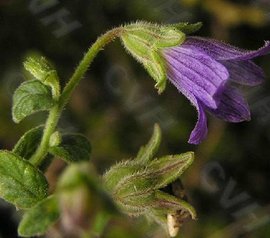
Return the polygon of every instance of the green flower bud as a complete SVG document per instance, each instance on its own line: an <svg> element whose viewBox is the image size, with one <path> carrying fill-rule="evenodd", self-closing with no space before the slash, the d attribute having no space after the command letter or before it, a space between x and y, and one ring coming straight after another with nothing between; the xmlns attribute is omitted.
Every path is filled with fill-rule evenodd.
<svg viewBox="0 0 270 238"><path fill-rule="evenodd" d="M131 24L124 27L124 31L121 35L121 39L125 47L138 62L142 63L145 68L152 77L153 77L156 82L156 87L160 93L164 91L166 86L167 74L167 69L165 60L164 60L161 52L162 48L171 47L182 44L185 39L185 34L172 25L158 25L149 23L141 22L136 22L138 23Z"/></svg>
<svg viewBox="0 0 270 238"><path fill-rule="evenodd" d="M60 132L57 131L55 132L51 135L49 143L50 147L59 146L57 145L61 144L62 140L62 137Z"/></svg>
<svg viewBox="0 0 270 238"><path fill-rule="evenodd" d="M195 209L184 200L183 191L178 189L174 189L175 194L166 193L165 191L167 186L177 180L190 165L194 159L194 153L192 152L176 155L165 156L161 158L153 158L159 146L161 139L161 132L159 126L155 125L153 135L147 145L141 148L136 159L122 162L112 167L103 177L105 185L108 190L121 211L131 216L145 215L150 220L157 221L171 236L175 236L178 232L181 225L188 218L196 218Z"/></svg>
<svg viewBox="0 0 270 238"><path fill-rule="evenodd" d="M103 189L97 175L92 166L87 163L82 163L80 164L72 164L67 168L61 177L57 187L57 192L61 215L61 219L60 221L65 233L69 236L79 236L84 234L84 232L91 230L93 235L97 235L95 230L98 221L100 227L100 222L101 216L105 216L108 214L115 214L115 207L111 199Z"/></svg>
<svg viewBox="0 0 270 238"><path fill-rule="evenodd" d="M46 59L45 57L30 57L24 62L24 66L27 71L32 74L35 78L39 80L46 85L51 87L52 89L53 96L57 99L60 93L59 79L56 71Z"/></svg>
<svg viewBox="0 0 270 238"><path fill-rule="evenodd" d="M57 74L55 70L47 60L45 57L28 57L24 63L24 65L25 69L30 73L37 79L43 82L46 82L51 75L57 77Z"/></svg>

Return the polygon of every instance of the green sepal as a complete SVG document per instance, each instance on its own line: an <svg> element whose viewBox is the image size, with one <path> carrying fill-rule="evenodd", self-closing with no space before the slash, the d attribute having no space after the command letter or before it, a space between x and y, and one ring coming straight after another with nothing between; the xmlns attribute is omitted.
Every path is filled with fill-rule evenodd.
<svg viewBox="0 0 270 238"><path fill-rule="evenodd" d="M18 123L23 119L28 116L39 111L44 111L49 110L53 107L55 103L52 97L52 94L50 88L41 82L37 80L33 80L31 81L27 81L21 84L16 90L13 97L13 100L12 115L14 122Z"/></svg>
<svg viewBox="0 0 270 238"><path fill-rule="evenodd" d="M51 87L53 95L55 99L59 97L60 92L59 79L56 71L48 61L45 57L28 57L24 63L24 65L25 69L33 75L36 79L40 81L44 84L50 87Z"/></svg>
<svg viewBox="0 0 270 238"><path fill-rule="evenodd" d="M158 190L158 191L155 192L156 202L155 206L154 207L159 210L163 210L165 214L177 212L175 211L182 211L182 210L189 213L191 217L191 218L195 220L197 217L197 215L195 209L188 203L187 202L176 197L166 193Z"/></svg>
<svg viewBox="0 0 270 238"><path fill-rule="evenodd" d="M162 136L160 126L157 124L155 124L152 136L148 143L145 146L141 147L134 161L136 163L144 164L148 162L153 159L154 156L158 150L161 142Z"/></svg>
<svg viewBox="0 0 270 238"><path fill-rule="evenodd" d="M11 152L7 151L1 151L0 154L0 196L7 201L13 204L18 208L25 209L30 208L42 200L47 196L48 184L46 179L42 173L38 170L30 163L19 156Z"/></svg>
<svg viewBox="0 0 270 238"><path fill-rule="evenodd" d="M130 161L123 161L113 166L103 175L103 179L104 183L108 190L109 190L113 191L117 185L122 179L131 174L137 173L140 170L141 166L135 163L135 164Z"/></svg>
<svg viewBox="0 0 270 238"><path fill-rule="evenodd" d="M172 26L174 25L161 25L140 21L138 21L138 22L127 25L124 28L124 32L122 36L124 36L128 35L133 40L137 39L139 44L143 43L149 49L154 50L152 49L171 47L176 46L182 44L185 39L185 34L178 29L179 28Z"/></svg>
<svg viewBox="0 0 270 238"><path fill-rule="evenodd" d="M162 50L166 48L181 45L185 40L185 34L176 27L169 25L159 25L150 23L142 22L137 22L132 24L124 26L124 30L121 35L121 39L123 44L126 49L136 60L142 64L151 76L156 82L156 87L159 93L161 93L165 90L166 86L167 76L167 67L166 62L164 58Z"/></svg>
<svg viewBox="0 0 270 238"><path fill-rule="evenodd" d="M185 40L186 38L185 34L176 27L165 26L161 26L159 30L160 30L160 34L161 36L159 40L158 39L154 46L160 49L177 46L182 44Z"/></svg>
<svg viewBox="0 0 270 238"><path fill-rule="evenodd" d="M138 172L129 176L124 177L117 185L114 189L114 194L115 192L116 196L121 198L136 197L150 192L154 190L153 183L149 174L147 170L142 170Z"/></svg>
<svg viewBox="0 0 270 238"><path fill-rule="evenodd" d="M155 86L158 90L160 94L165 89L167 76L165 60L161 57L154 46L150 47L149 48L148 42L143 39L138 39L132 35L128 34L123 34L121 38L124 45L126 49L137 61L141 63L150 75L156 82Z"/></svg>
<svg viewBox="0 0 270 238"><path fill-rule="evenodd" d="M203 26L202 22L198 22L193 24L185 23L181 23L173 24L170 26L174 27L182 32L186 34L191 34L198 31Z"/></svg>
<svg viewBox="0 0 270 238"><path fill-rule="evenodd" d="M69 163L71 163L83 161L89 161L90 157L91 150L91 146L88 140L85 136L78 134L67 134L62 136L61 142L58 146L54 146L49 148L49 153L50 153L64 160Z"/></svg>
<svg viewBox="0 0 270 238"><path fill-rule="evenodd" d="M149 54L150 58L150 60L144 64L145 67L148 72L156 82L155 87L158 91L159 95L160 94L166 89L167 79L167 70L165 61L161 55L154 51Z"/></svg>
<svg viewBox="0 0 270 238"><path fill-rule="evenodd" d="M29 159L33 155L37 148L40 143L43 133L43 126L38 126L40 127L33 128L24 134L16 144L13 149L12 152L20 156L25 159Z"/></svg>
<svg viewBox="0 0 270 238"><path fill-rule="evenodd" d="M148 193L143 193L135 197L131 196L121 197L121 199L113 198L115 199L120 210L124 211L127 214L134 217L137 217L141 215L144 215L146 211L148 211L155 202L155 194L152 192L146 192Z"/></svg>
<svg viewBox="0 0 270 238"><path fill-rule="evenodd" d="M53 225L56 223L60 216L59 206L58 204L58 200L56 196L53 195L43 200L37 204L32 208L25 213L19 225L18 232L20 236L25 237L39 236L45 234L48 229Z"/></svg>
<svg viewBox="0 0 270 238"><path fill-rule="evenodd" d="M172 155L161 157L163 158L156 159L150 162L147 168L150 171L152 180L156 189L159 189L164 187L171 183L181 176L186 169L193 163L194 159L194 153L192 152L187 152L187 153L176 155Z"/></svg>

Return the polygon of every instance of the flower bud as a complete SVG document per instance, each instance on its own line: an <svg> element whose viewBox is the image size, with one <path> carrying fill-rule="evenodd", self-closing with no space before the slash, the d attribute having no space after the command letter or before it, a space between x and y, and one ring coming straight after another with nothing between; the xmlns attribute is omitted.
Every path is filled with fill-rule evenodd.
<svg viewBox="0 0 270 238"><path fill-rule="evenodd" d="M62 141L62 137L60 132L58 131L55 132L51 135L49 143L50 147L52 147L60 145Z"/></svg>
<svg viewBox="0 0 270 238"><path fill-rule="evenodd" d="M78 234L82 234L86 231L90 230L94 232L97 221L97 219L100 219L100 215L107 214L114 214L116 210L111 200L104 191L98 178L98 177L92 167L87 163L82 163L80 164L74 164L68 167L62 176L58 184L57 191L59 202L61 215L61 219L60 223L65 233L71 236L77 236Z"/></svg>
<svg viewBox="0 0 270 238"><path fill-rule="evenodd" d="M166 191L166 187L178 179L194 160L194 152L189 152L182 154L165 156L161 158L153 158L159 147L161 140L161 132L159 126L155 125L153 134L147 145L142 147L134 160L130 160L117 164L111 168L103 177L106 187L121 211L131 216L145 215L148 219L159 223L173 237L177 235L179 228L187 218L196 218L196 213L193 207L183 200L183 196L177 197L178 194L183 195L177 189L176 194L171 194Z"/></svg>
<svg viewBox="0 0 270 238"><path fill-rule="evenodd" d="M50 64L46 59L45 57L29 57L24 63L24 65L25 69L29 72L37 79L43 82L46 81L47 77L52 74L55 74L56 72Z"/></svg>
<svg viewBox="0 0 270 238"><path fill-rule="evenodd" d="M59 79L56 71L46 59L45 57L30 57L24 62L24 66L27 71L32 74L35 78L39 80L44 84L51 87L52 88L52 92L55 99L59 97L60 92Z"/></svg>

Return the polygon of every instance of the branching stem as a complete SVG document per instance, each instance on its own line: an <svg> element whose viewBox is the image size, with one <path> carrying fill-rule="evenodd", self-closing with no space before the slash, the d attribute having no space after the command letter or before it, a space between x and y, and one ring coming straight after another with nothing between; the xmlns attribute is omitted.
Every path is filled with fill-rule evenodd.
<svg viewBox="0 0 270 238"><path fill-rule="evenodd" d="M31 157L30 161L33 165L37 166L41 164L45 157L48 151L49 147L49 143L51 135L53 134L55 130L62 112L65 106L68 102L74 90L81 80L94 59L97 55L107 44L111 42L116 38L120 36L124 29L125 28L119 27L120 28L115 28L109 31L97 39L97 40L89 49L76 69L74 73L63 90L61 95L55 106L51 109L45 125L42 139L40 144L33 156Z"/></svg>

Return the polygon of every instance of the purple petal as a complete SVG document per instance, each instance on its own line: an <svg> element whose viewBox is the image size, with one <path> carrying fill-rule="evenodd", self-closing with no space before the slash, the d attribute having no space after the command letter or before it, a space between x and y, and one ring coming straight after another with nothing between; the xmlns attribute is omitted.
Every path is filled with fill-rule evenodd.
<svg viewBox="0 0 270 238"><path fill-rule="evenodd" d="M223 120L236 123L250 120L250 112L249 107L246 101L241 94L237 89L230 85L227 85L222 95L219 105L217 109L212 109L208 108L209 112L210 112L215 116Z"/></svg>
<svg viewBox="0 0 270 238"><path fill-rule="evenodd" d="M251 61L241 61L232 60L228 61L222 61L222 64L225 65L229 72L230 76L230 80L234 82L242 85L251 86L256 86L262 83L263 83L264 79L265 79L265 75L262 69L254 63Z"/></svg>
<svg viewBox="0 0 270 238"><path fill-rule="evenodd" d="M206 138L208 131L207 124L207 120L202 104L201 106L199 102L197 102L195 106L196 106L198 113L198 120L195 127L191 133L190 137L188 142L191 144L199 144Z"/></svg>
<svg viewBox="0 0 270 238"><path fill-rule="evenodd" d="M217 60L249 60L259 56L265 55L269 53L270 53L270 41L265 41L265 45L257 50L252 51L248 50L241 49L225 43L215 40L206 38L198 37L188 37L186 41L183 45L192 46L195 48L203 50L206 53L210 56Z"/></svg>
<svg viewBox="0 0 270 238"><path fill-rule="evenodd" d="M229 74L226 68L220 63L216 61L204 53L196 49L181 45L181 46L168 49L164 51L168 66L168 78L178 89L181 92L189 98L194 97L196 98L209 108L217 108L218 102L218 97L215 97L215 95L219 90L219 88L229 79Z"/></svg>

